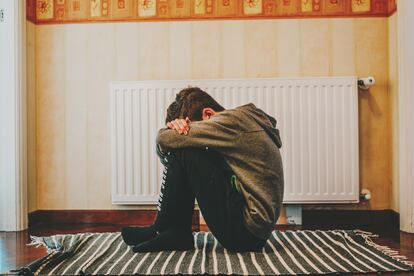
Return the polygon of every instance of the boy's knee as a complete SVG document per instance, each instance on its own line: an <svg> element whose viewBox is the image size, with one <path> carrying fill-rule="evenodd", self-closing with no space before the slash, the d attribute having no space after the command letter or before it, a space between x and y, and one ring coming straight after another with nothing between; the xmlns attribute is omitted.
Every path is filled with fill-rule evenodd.
<svg viewBox="0 0 414 276"><path fill-rule="evenodd" d="M171 156L174 158L181 160L191 159L192 158L206 155L207 150L203 148L184 148L180 149L175 149L170 151L169 154Z"/></svg>
<svg viewBox="0 0 414 276"><path fill-rule="evenodd" d="M181 149L176 149L169 152L169 162L178 162L183 167L189 170L192 170L196 168L204 168L210 171L214 168L223 167L224 160L222 156L215 152L211 150L203 148L185 148Z"/></svg>

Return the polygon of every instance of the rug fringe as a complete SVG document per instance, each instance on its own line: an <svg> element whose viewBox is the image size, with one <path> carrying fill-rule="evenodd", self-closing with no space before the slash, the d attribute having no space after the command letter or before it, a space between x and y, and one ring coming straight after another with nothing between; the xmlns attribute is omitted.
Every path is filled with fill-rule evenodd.
<svg viewBox="0 0 414 276"><path fill-rule="evenodd" d="M29 246L35 246L37 248L41 246L45 247L47 249L47 253L51 253L58 250L48 247L43 237L34 236L30 235L31 242L26 245Z"/></svg>
<svg viewBox="0 0 414 276"><path fill-rule="evenodd" d="M414 262L412 261L407 260L407 257L403 255L399 255L398 251L393 249L388 246L379 245L372 240L372 238L379 237L379 235L369 232L357 229L353 231L355 232L354 233L362 237L367 245L368 245L374 248L393 259L411 267L414 268Z"/></svg>
<svg viewBox="0 0 414 276"><path fill-rule="evenodd" d="M39 237L30 235L30 238L31 242L25 245L30 246L36 246L36 248L40 247L41 246L47 247L47 246L43 238L44 237Z"/></svg>

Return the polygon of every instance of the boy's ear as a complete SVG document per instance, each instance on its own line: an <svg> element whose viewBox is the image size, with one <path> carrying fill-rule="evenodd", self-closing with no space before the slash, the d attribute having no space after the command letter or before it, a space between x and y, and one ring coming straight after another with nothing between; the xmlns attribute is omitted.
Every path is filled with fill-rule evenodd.
<svg viewBox="0 0 414 276"><path fill-rule="evenodd" d="M215 111L211 108L207 107L208 108L204 108L202 112L202 120L205 120L210 119L211 116L215 115Z"/></svg>

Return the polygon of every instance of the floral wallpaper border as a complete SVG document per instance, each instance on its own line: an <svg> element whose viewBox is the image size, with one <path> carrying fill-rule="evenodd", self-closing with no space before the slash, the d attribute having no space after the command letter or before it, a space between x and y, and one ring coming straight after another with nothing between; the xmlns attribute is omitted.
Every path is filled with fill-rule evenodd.
<svg viewBox="0 0 414 276"><path fill-rule="evenodd" d="M41 24L78 23L118 21L159 21L180 20L237 19L302 18L335 17L388 17L396 11L396 0L27 0L27 19L33 23Z"/></svg>

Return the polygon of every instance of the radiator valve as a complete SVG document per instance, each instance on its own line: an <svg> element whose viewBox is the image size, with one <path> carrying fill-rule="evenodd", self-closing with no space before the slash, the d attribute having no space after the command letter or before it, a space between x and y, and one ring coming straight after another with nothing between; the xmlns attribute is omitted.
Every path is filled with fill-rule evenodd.
<svg viewBox="0 0 414 276"><path fill-rule="evenodd" d="M362 200L370 200L371 198L371 193L368 189L364 189L361 191L360 198Z"/></svg>
<svg viewBox="0 0 414 276"><path fill-rule="evenodd" d="M370 77L358 79L358 87L363 90L368 90L371 86L375 84L375 78L371 76Z"/></svg>

